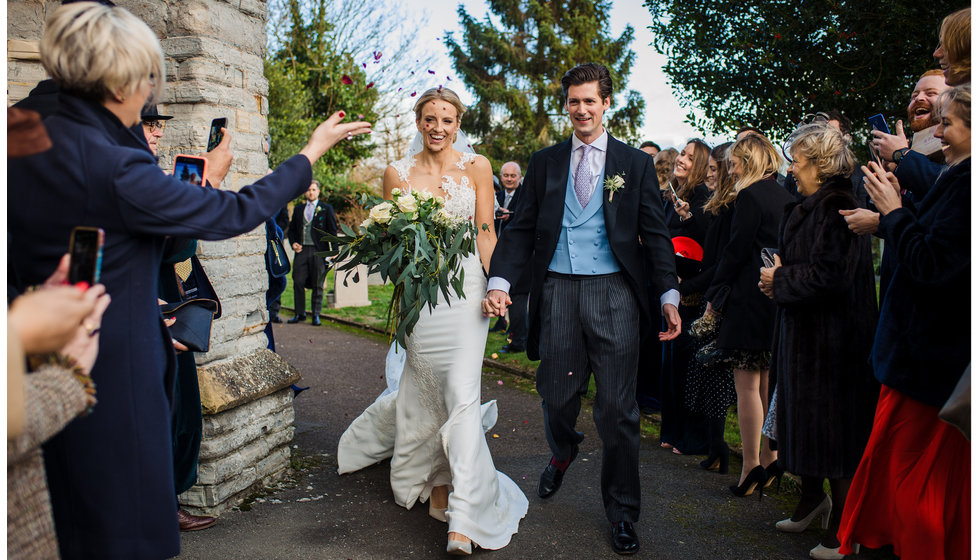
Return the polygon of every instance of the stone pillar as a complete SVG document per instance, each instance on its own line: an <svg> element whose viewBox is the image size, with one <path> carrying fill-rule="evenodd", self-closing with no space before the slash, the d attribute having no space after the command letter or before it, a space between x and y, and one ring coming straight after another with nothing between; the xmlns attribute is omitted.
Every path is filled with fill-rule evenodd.
<svg viewBox="0 0 980 560"><path fill-rule="evenodd" d="M287 389L299 374L266 348L267 342L263 329L268 319L264 296L267 286L264 227L260 225L256 230L228 241L199 243L198 255L222 303L223 316L213 326L210 352L196 355L206 423L198 485L180 498L199 512L219 512L234 504L250 486L271 482L284 474L289 462L289 442L292 436L292 393ZM161 40L166 60L166 87L159 103L162 113L174 116L167 124L158 155L163 169L172 169L173 155L204 153L211 119L226 116L235 160L221 188L234 191L262 177L269 165L261 143L267 132L268 84L262 72L265 47L266 4L264 0L174 0L166 2L139 0L114 0L146 22ZM60 5L60 0L9 0L7 4L8 24L8 106L25 97L35 83L45 77L36 52L46 16ZM228 446L239 447L234 457L228 458Z"/></svg>

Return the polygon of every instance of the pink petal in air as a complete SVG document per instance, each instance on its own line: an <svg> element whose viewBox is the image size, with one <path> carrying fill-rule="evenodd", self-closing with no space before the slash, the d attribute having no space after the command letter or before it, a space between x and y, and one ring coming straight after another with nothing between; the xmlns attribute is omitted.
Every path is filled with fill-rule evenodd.
<svg viewBox="0 0 980 560"><path fill-rule="evenodd" d="M345 74L344 73L341 80L343 84L347 85L351 85L353 84L353 80L352 79L349 75Z"/></svg>

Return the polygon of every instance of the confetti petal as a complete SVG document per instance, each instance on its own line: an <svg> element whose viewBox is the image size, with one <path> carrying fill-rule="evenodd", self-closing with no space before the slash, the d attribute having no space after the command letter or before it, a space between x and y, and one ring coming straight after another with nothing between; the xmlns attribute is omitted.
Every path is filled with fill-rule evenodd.
<svg viewBox="0 0 980 560"><path fill-rule="evenodd" d="M351 85L353 84L353 80L352 79L349 75L345 74L344 73L341 80L343 84L347 85Z"/></svg>
<svg viewBox="0 0 980 560"><path fill-rule="evenodd" d="M572 370L571 372L570 370L567 375L570 376L574 375L573 374Z"/></svg>
<svg viewBox="0 0 980 560"><path fill-rule="evenodd" d="M382 52L378 51L374 51L376 52L373 52L374 60L376 61L380 60L382 56Z"/></svg>
<svg viewBox="0 0 980 560"><path fill-rule="evenodd" d="M369 82L371 83L367 84L366 89L369 89L373 87L374 83L375 82Z"/></svg>
<svg viewBox="0 0 980 560"><path fill-rule="evenodd" d="M367 63L362 63L363 68L365 68L366 70Z"/></svg>
<svg viewBox="0 0 980 560"><path fill-rule="evenodd" d="M498 379L497 383L499 386L503 386L504 385L503 381L499 380Z"/></svg>
<svg viewBox="0 0 980 560"><path fill-rule="evenodd" d="M492 438L496 439L500 437L498 434L493 434Z"/></svg>
<svg viewBox="0 0 980 560"><path fill-rule="evenodd" d="M410 96L411 97L415 97L417 93L418 92L412 92Z"/></svg>
<svg viewBox="0 0 980 560"><path fill-rule="evenodd" d="M428 73L433 75L436 73L432 70L428 70Z"/></svg>
<svg viewBox="0 0 980 560"><path fill-rule="evenodd" d="M499 357L497 353L492 353L491 356L491 358L496 359Z"/></svg>

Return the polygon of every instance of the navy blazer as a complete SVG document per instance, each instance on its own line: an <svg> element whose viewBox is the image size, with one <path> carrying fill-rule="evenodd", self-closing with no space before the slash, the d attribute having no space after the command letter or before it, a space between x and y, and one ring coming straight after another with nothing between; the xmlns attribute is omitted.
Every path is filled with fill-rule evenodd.
<svg viewBox="0 0 980 560"><path fill-rule="evenodd" d="M882 383L928 405L939 407L944 404L970 361L970 304L971 160L968 159L942 173L915 211L902 207L880 218L879 231L894 259L896 266L885 293L872 353L872 362L876 377Z"/></svg>
<svg viewBox="0 0 980 560"><path fill-rule="evenodd" d="M642 314L649 320L652 316L647 287L649 280L659 294L678 287L674 263L673 247L666 227L661 196L652 157L619 141L610 135L606 153L605 179L619 174L625 178L625 186L614 194L611 201L605 191L601 195L608 240L614 256L640 305ZM500 236L491 261L490 277L503 277L513 286L527 267L531 266L531 285L529 303L529 317L528 358L538 359L539 311L541 289L559 238L569 173L571 138L565 141L532 154L521 188L514 215ZM644 259L650 264L650 278L646 277Z"/></svg>
<svg viewBox="0 0 980 560"><path fill-rule="evenodd" d="M137 135L104 107L61 92L57 112L44 121L54 146L44 153L8 162L8 227L11 257L24 285L40 284L51 274L68 248L70 233L74 226L100 227L106 231L101 280L112 299L102 321L99 354L91 373L98 386L98 403L91 415L75 420L44 446L48 483L63 558L167 558L180 552L174 490L169 398L173 389L174 350L157 304L158 278L166 235L207 240L226 239L253 230L308 187L312 179L310 161L304 156L293 157L271 174L237 192L198 187L164 174Z"/></svg>

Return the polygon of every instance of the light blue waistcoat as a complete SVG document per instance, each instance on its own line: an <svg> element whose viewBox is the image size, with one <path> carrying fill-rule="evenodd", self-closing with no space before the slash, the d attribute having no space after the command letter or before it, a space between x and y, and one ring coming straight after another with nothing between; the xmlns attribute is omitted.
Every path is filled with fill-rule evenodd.
<svg viewBox="0 0 980 560"><path fill-rule="evenodd" d="M602 206L604 169L599 173L597 184L588 204L582 209L574 190L574 174L570 172L567 184L561 231L549 269L554 272L579 275L597 275L613 273L620 270L609 245Z"/></svg>

